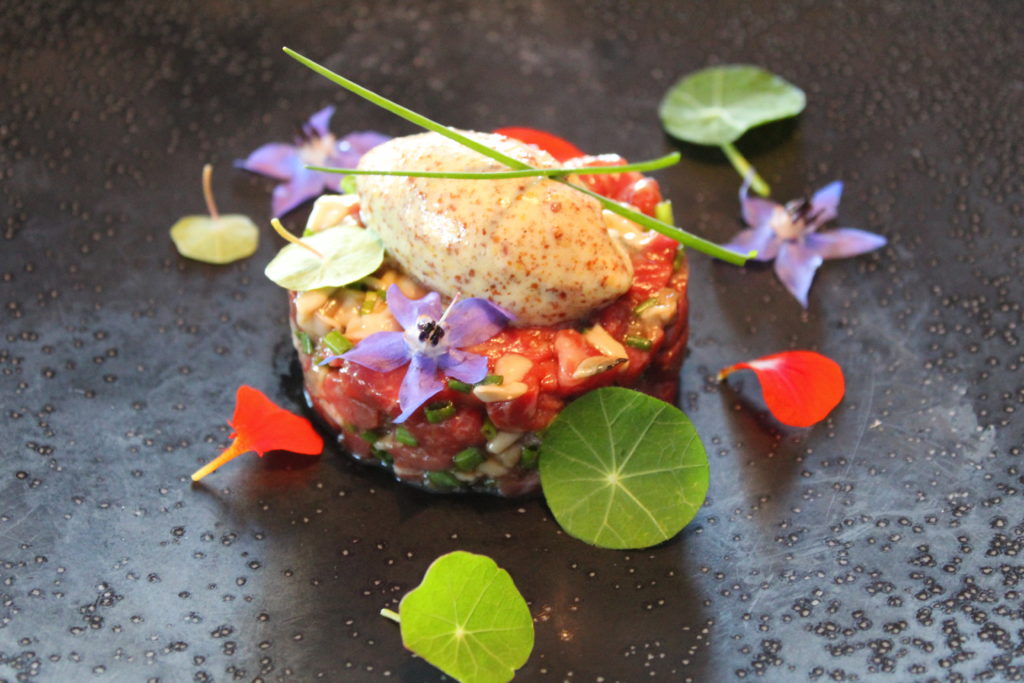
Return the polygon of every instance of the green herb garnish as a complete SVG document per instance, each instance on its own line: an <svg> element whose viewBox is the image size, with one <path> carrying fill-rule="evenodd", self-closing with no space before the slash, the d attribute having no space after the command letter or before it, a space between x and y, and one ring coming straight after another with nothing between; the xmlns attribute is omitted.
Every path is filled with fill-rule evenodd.
<svg viewBox="0 0 1024 683"><path fill-rule="evenodd" d="M395 431L395 440L402 444L411 447L417 447L419 444L417 439L403 426L398 426Z"/></svg>
<svg viewBox="0 0 1024 683"><path fill-rule="evenodd" d="M546 430L541 446L539 465L544 496L558 523L569 534L595 546L618 549L650 547L673 537L692 519L705 499L709 483L709 468L705 450L691 421L678 408L638 392L614 386L591 391L567 405Z"/></svg>
<svg viewBox="0 0 1024 683"><path fill-rule="evenodd" d="M309 334L301 330L295 332L295 336L303 353L307 355L312 354L314 350L314 344Z"/></svg>
<svg viewBox="0 0 1024 683"><path fill-rule="evenodd" d="M426 571L422 583L402 598L398 613L382 609L382 615L399 623L404 646L441 670L464 683L503 683L512 679L516 670L526 664L534 645L533 619L526 603L509 574L488 557L461 551L456 551L437 558Z"/></svg>
<svg viewBox="0 0 1024 683"><path fill-rule="evenodd" d="M456 469L463 471L469 471L473 470L485 460L484 455L478 447L471 446L464 449L453 456L453 463Z"/></svg>
<svg viewBox="0 0 1024 683"><path fill-rule="evenodd" d="M355 346L353 342L343 335L337 330L332 330L322 338L323 344L335 355L340 355L350 350Z"/></svg>
<svg viewBox="0 0 1024 683"><path fill-rule="evenodd" d="M514 170L538 170L519 160L504 154L390 100L338 74L294 51L285 47L284 52L297 61L333 82L394 114L430 131L435 132L501 163ZM604 197L586 188L573 184L565 178L558 177L553 180L567 185L595 199L606 209L646 227L712 256L736 265L744 265L747 258L688 232L627 208L619 203Z"/></svg>
<svg viewBox="0 0 1024 683"><path fill-rule="evenodd" d="M803 110L807 99L802 90L766 70L754 66L728 65L708 68L686 76L669 89L659 107L659 114L666 131L675 137L693 144L719 146L740 175L750 179L752 188L763 197L770 193L769 187L737 149L733 143L751 128L770 122L795 116Z"/></svg>
<svg viewBox="0 0 1024 683"><path fill-rule="evenodd" d="M454 378L447 378L447 386L453 390L462 393L470 393L473 389L473 385L461 381Z"/></svg>
<svg viewBox="0 0 1024 683"><path fill-rule="evenodd" d="M353 282L373 273L382 264L384 253L383 244L376 234L368 230L352 226L341 226L320 232L300 240L286 232L278 220L274 219L272 223L277 231L292 243L284 247L266 267L265 275L278 285L290 290L303 291L325 287L339 287Z"/></svg>
<svg viewBox="0 0 1024 683"><path fill-rule="evenodd" d="M682 157L677 151L656 159L617 166L590 167L582 168L530 168L522 170L486 172L471 172L379 170L307 166L311 170L332 173L355 175L412 177L446 179L510 179L528 177L546 177L553 178L577 175L612 174L628 172L642 172L662 169L677 164Z"/></svg>
<svg viewBox="0 0 1024 683"><path fill-rule="evenodd" d="M213 198L211 181L212 167L208 164L203 167L202 184L209 215L189 215L178 220L170 229L170 237L181 255L201 262L222 265L251 256L257 249L260 231L249 218L241 214L220 215Z"/></svg>
<svg viewBox="0 0 1024 683"><path fill-rule="evenodd" d="M429 471L426 475L430 486L437 489L449 489L458 488L460 484L459 480L450 473L446 471Z"/></svg>
<svg viewBox="0 0 1024 683"><path fill-rule="evenodd" d="M431 403L426 406L424 411L427 421L432 424L438 424L454 416L457 411L456 407L452 401L443 401L441 402Z"/></svg>
<svg viewBox="0 0 1024 683"><path fill-rule="evenodd" d="M636 335L626 335L623 341L625 345L641 350L646 351L652 349L652 341L648 338Z"/></svg>

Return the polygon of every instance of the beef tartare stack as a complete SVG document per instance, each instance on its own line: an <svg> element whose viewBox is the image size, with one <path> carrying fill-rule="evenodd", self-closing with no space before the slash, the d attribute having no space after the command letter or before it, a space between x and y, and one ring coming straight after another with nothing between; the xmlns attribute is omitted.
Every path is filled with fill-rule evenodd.
<svg viewBox="0 0 1024 683"><path fill-rule="evenodd" d="M308 220L307 235L339 229L365 229L380 237L385 258L373 274L346 285L289 292L291 323L310 405L338 434L338 442L358 459L387 467L401 480L439 491L484 490L507 496L523 495L538 488L537 453L543 430L568 402L588 391L610 384L633 388L673 403L687 338L687 265L677 242L603 209L594 198L550 178L468 179L369 175L358 176L355 193L321 197ZM534 146L501 135L465 133L474 140L536 168L579 167L582 173L570 181L651 215L661 199L656 182L635 172L587 176L585 168L625 163L617 156L581 157L561 163ZM365 154L358 167L380 171L495 172L507 167L434 132L390 140Z"/></svg>

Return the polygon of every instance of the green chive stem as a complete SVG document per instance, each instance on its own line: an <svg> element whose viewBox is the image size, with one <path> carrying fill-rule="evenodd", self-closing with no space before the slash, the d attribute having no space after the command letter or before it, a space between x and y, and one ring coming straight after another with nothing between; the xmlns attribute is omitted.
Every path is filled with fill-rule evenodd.
<svg viewBox="0 0 1024 683"><path fill-rule="evenodd" d="M555 180L569 185L594 198L605 208L636 223L673 239L687 247L691 247L711 256L735 265L744 265L749 257L753 257L753 253L746 256L738 254L674 226L667 224L640 212L630 209L587 188L573 185L562 179Z"/></svg>
<svg viewBox="0 0 1024 683"><path fill-rule="evenodd" d="M438 133L514 169L524 170L532 168L523 162L503 154L465 136L452 129L396 103L328 69L287 47L283 47L285 53L308 68L355 94L408 121L428 130Z"/></svg>
<svg viewBox="0 0 1024 683"><path fill-rule="evenodd" d="M765 197L770 196L770 187L747 160L732 143L726 143L721 146L722 151L738 173L743 178L750 178L751 186L758 195Z"/></svg>
<svg viewBox="0 0 1024 683"><path fill-rule="evenodd" d="M339 168L315 166L305 166L310 170L331 173L359 175L396 176L453 179L505 179L529 177L558 177L575 174L582 175L608 174L630 172L644 172L662 169L679 163L681 156L678 151L667 155L646 161L617 166L588 167L580 168L538 168L512 171L478 172L412 171L405 171Z"/></svg>
<svg viewBox="0 0 1024 683"><path fill-rule="evenodd" d="M452 129L392 101L326 68L289 48L283 47L285 53L308 68L349 91L412 123L453 140L489 158L496 160L515 170L537 170L519 160L492 149ZM736 265L744 265L748 257L739 255L681 229L658 221L639 212L631 210L588 189L570 183L564 178L556 178L556 182L561 182L596 199L608 210L714 257Z"/></svg>

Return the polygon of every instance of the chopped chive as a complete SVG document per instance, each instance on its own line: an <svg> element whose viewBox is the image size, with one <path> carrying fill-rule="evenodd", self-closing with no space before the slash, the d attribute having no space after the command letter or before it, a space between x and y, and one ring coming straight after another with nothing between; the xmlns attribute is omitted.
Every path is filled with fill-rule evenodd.
<svg viewBox="0 0 1024 683"><path fill-rule="evenodd" d="M520 467L524 469L532 469L536 468L539 456L539 448L536 446L527 446L522 448L519 463Z"/></svg>
<svg viewBox="0 0 1024 683"><path fill-rule="evenodd" d="M652 341L642 336L628 335L623 340L626 345L641 350L650 350L652 346Z"/></svg>
<svg viewBox="0 0 1024 683"><path fill-rule="evenodd" d="M375 290L370 290L366 292L363 302L360 307L359 314L362 315L366 315L372 313L379 299L379 292Z"/></svg>
<svg viewBox="0 0 1024 683"><path fill-rule="evenodd" d="M497 435L498 431L496 427L488 416L481 427L481 433L487 440L491 440Z"/></svg>
<svg viewBox="0 0 1024 683"><path fill-rule="evenodd" d="M305 228L302 235L304 237L309 237L315 234L316 234L316 232L309 228Z"/></svg>
<svg viewBox="0 0 1024 683"><path fill-rule="evenodd" d="M314 344L310 336L304 331L299 330L295 332L295 336L303 353L308 355L313 353L314 349Z"/></svg>
<svg viewBox="0 0 1024 683"><path fill-rule="evenodd" d="M483 385L499 385L503 384L503 376L501 375L489 374L478 384Z"/></svg>
<svg viewBox="0 0 1024 683"><path fill-rule="evenodd" d="M371 447L370 451L372 456L383 463L389 465L393 463L393 456L386 450L375 447Z"/></svg>
<svg viewBox="0 0 1024 683"><path fill-rule="evenodd" d="M655 218L663 222L671 225L675 225L672 202L671 200L664 200L655 205Z"/></svg>
<svg viewBox="0 0 1024 683"><path fill-rule="evenodd" d="M427 479L430 485L435 488L455 488L459 487L460 483L453 475L446 471L431 471L427 473Z"/></svg>
<svg viewBox="0 0 1024 683"><path fill-rule="evenodd" d="M462 393L469 393L473 390L473 385L463 382L453 378L448 378L447 383L448 387L453 390Z"/></svg>
<svg viewBox="0 0 1024 683"><path fill-rule="evenodd" d="M398 426L395 431L395 439L400 443L411 447L415 447L419 445L418 440L403 426Z"/></svg>
<svg viewBox="0 0 1024 683"><path fill-rule="evenodd" d="M673 264L673 270L678 271L682 265L683 261L685 257L685 251L683 247L679 247L674 257Z"/></svg>
<svg viewBox="0 0 1024 683"><path fill-rule="evenodd" d="M426 405L425 415L428 422L432 424L438 424L454 416L457 411L453 401L444 401Z"/></svg>
<svg viewBox="0 0 1024 683"><path fill-rule="evenodd" d="M369 443L372 444L379 440L382 436L380 433L374 430L364 430L359 434L360 438Z"/></svg>
<svg viewBox="0 0 1024 683"><path fill-rule="evenodd" d="M353 342L343 335L337 330L333 330L326 335L322 339L323 344L335 355L343 354L353 348Z"/></svg>
<svg viewBox="0 0 1024 683"><path fill-rule="evenodd" d="M650 297L636 306L633 310L634 313L639 316L645 311L657 304L659 300L658 297Z"/></svg>
<svg viewBox="0 0 1024 683"><path fill-rule="evenodd" d="M485 460L484 456L479 447L471 446L457 453L453 458L453 463L456 468L461 471L469 471L473 470Z"/></svg>
<svg viewBox="0 0 1024 683"><path fill-rule="evenodd" d="M339 185L341 192L345 194L355 194L357 190L356 185L356 180L355 176L349 175L342 179Z"/></svg>

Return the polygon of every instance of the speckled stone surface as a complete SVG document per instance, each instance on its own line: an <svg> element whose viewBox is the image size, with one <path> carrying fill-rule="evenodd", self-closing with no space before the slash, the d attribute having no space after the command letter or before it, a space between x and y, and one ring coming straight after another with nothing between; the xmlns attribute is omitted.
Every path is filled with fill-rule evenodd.
<svg viewBox="0 0 1024 683"><path fill-rule="evenodd" d="M62 2L0 3L0 653L0 681L441 680L440 674L402 649L397 629L377 611L395 605L438 554L459 548L489 554L515 577L536 618L537 644L522 681L732 680L1019 680L1024 677L1022 411L1022 121L1021 2L635 3L588 1L504 3ZM887 235L889 247L868 256L825 264L803 312L764 266L744 270L692 256L692 336L680 404L695 421L709 451L713 476L707 505L681 535L650 551L618 552L593 549L562 534L541 502L432 497L351 462L333 447L321 457L245 457L193 488L187 475L225 445L235 387L249 382L294 411L304 407L287 335L284 294L261 275L278 244L267 228L255 257L225 268L179 258L166 231L180 215L203 212L199 168L211 161L220 208L267 222L271 182L230 167L262 142L289 139L296 124L327 103L338 106L333 128L412 132L411 127L334 87L281 55L284 43L432 117L469 129L528 124L565 135L585 149L645 159L673 149L654 113L662 92L683 73L714 63L752 61L805 88L810 103L796 124L772 127L740 143L782 200L841 177L846 183L841 222ZM781 427L766 414L752 375L713 382L718 367L779 349L816 348L841 361L848 378L847 398L827 421L808 431ZM716 155L686 147L684 163L659 175L683 225L721 242L739 228L736 174Z"/></svg>

